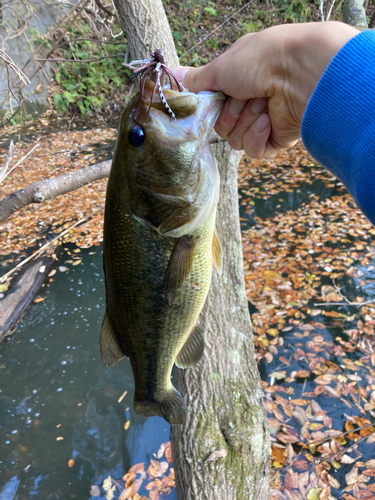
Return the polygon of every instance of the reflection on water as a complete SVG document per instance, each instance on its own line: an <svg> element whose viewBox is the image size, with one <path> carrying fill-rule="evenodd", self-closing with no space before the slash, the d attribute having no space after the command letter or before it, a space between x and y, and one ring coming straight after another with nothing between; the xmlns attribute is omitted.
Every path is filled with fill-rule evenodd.
<svg viewBox="0 0 375 500"><path fill-rule="evenodd" d="M127 359L114 368L103 368L99 354L99 333L105 305L101 249L95 251L85 250L81 251L82 264L69 267L68 272L56 272L51 284L42 295L45 300L36 304L20 324L14 335L0 346L0 500L25 500L33 497L47 499L90 498L90 485L99 484L110 474L116 480L133 464L149 460L158 449L161 443L169 440L169 425L161 418L142 419L133 412L133 378L130 364ZM119 404L118 399L125 390L129 392ZM124 424L129 419L131 423L129 429L124 431ZM68 466L69 459L75 460L72 468ZM68 257L63 255L61 263ZM171 494L169 500L176 498Z"/></svg>

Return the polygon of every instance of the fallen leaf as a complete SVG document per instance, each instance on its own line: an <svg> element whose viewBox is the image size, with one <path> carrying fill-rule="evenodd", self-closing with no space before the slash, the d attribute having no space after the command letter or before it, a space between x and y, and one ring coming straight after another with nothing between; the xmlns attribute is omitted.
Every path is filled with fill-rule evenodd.
<svg viewBox="0 0 375 500"><path fill-rule="evenodd" d="M123 400L127 393L127 391L124 391L122 395L119 397L118 402L119 403Z"/></svg>
<svg viewBox="0 0 375 500"><path fill-rule="evenodd" d="M100 490L99 486L95 485L92 485L90 488L90 495L93 496L100 496L101 493Z"/></svg>

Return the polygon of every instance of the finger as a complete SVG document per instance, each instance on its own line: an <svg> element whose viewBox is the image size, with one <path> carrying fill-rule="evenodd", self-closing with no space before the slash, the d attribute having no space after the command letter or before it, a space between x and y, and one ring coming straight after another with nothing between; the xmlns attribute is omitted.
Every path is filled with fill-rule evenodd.
<svg viewBox="0 0 375 500"><path fill-rule="evenodd" d="M207 65L196 68L179 66L174 70L174 74L180 79L185 88L186 88L191 92L197 93L204 90L211 90L213 91L217 90L215 79L216 79L216 75L212 68L212 64L207 64Z"/></svg>
<svg viewBox="0 0 375 500"><path fill-rule="evenodd" d="M232 132L236 125L241 114L247 103L246 101L241 101L234 98L229 98L226 102L225 106L218 119L215 125L215 130L221 137L226 138Z"/></svg>
<svg viewBox="0 0 375 500"><path fill-rule="evenodd" d="M232 148L236 150L240 150L244 149L243 138L248 129L254 124L261 114L262 114L267 110L268 104L268 99L264 98L257 98L249 101L244 108L234 128L227 137L228 142Z"/></svg>
<svg viewBox="0 0 375 500"><path fill-rule="evenodd" d="M251 158L262 158L270 154L276 150L270 142L269 139L271 132L271 124L270 119L267 113L262 113L255 121L251 127L247 130L243 136L243 147L247 155Z"/></svg>

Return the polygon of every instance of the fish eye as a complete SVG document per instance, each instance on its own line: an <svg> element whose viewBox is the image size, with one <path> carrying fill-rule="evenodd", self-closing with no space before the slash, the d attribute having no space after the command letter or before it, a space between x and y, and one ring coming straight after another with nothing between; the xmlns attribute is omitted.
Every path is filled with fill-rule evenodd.
<svg viewBox="0 0 375 500"><path fill-rule="evenodd" d="M130 144L134 147L138 147L142 145L145 140L145 133L141 126L137 125L135 125L129 130L128 135L128 140Z"/></svg>

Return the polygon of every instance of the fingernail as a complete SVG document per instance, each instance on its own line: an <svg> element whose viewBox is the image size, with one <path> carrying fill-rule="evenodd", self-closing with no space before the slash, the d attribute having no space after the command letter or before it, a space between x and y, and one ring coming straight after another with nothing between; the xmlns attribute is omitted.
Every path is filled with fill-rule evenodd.
<svg viewBox="0 0 375 500"><path fill-rule="evenodd" d="M230 114L235 117L239 116L246 104L246 101L240 101L236 99L232 98L231 98L228 103L227 109Z"/></svg>
<svg viewBox="0 0 375 500"><path fill-rule="evenodd" d="M268 127L269 123L269 116L266 114L262 114L255 122L253 126L253 128L257 133L261 133Z"/></svg>
<svg viewBox="0 0 375 500"><path fill-rule="evenodd" d="M251 109L254 114L259 114L259 115L265 111L268 105L268 99L266 98L255 98L252 103L251 105Z"/></svg>

